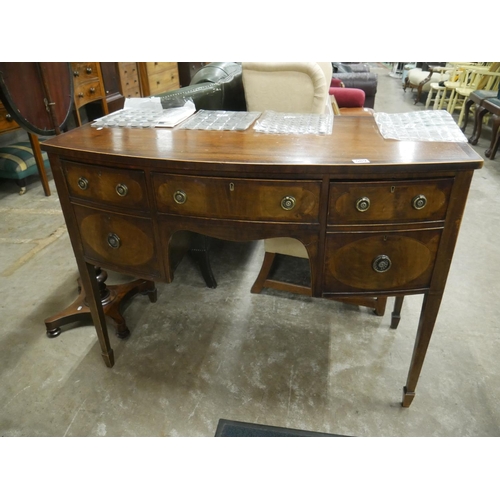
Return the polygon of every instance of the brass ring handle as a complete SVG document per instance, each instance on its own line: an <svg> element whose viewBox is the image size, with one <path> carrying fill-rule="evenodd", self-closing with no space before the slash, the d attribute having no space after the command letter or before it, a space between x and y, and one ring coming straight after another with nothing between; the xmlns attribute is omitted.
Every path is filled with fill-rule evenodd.
<svg viewBox="0 0 500 500"><path fill-rule="evenodd" d="M387 255L379 255L373 260L372 264L372 268L377 272L381 273L385 272L389 270L392 264L391 260L390 259Z"/></svg>
<svg viewBox="0 0 500 500"><path fill-rule="evenodd" d="M107 241L109 246L114 249L116 249L120 247L121 245L121 241L118 235L114 233L109 233L107 237Z"/></svg>
<svg viewBox="0 0 500 500"><path fill-rule="evenodd" d="M128 193L128 189L127 185L123 184L124 183L119 183L116 187L115 189L117 194L122 197L126 196Z"/></svg>
<svg viewBox="0 0 500 500"><path fill-rule="evenodd" d="M187 196L185 192L181 190L177 190L174 194L173 196L174 200L177 204L184 204L187 200Z"/></svg>
<svg viewBox="0 0 500 500"><path fill-rule="evenodd" d="M289 211L291 210L295 207L296 203L296 199L292 196L285 196L281 201L281 208L284 210Z"/></svg>
<svg viewBox="0 0 500 500"><path fill-rule="evenodd" d="M358 199L356 203L356 208L359 212L363 212L367 211L370 207L370 199L367 197L363 197L359 199Z"/></svg>
<svg viewBox="0 0 500 500"><path fill-rule="evenodd" d="M78 186L81 190L85 190L88 189L89 185L89 181L84 177L80 177L77 182Z"/></svg>
<svg viewBox="0 0 500 500"><path fill-rule="evenodd" d="M416 196L412 199L412 205L414 209L418 210L422 209L426 206L427 202L427 200L425 196L421 194Z"/></svg>

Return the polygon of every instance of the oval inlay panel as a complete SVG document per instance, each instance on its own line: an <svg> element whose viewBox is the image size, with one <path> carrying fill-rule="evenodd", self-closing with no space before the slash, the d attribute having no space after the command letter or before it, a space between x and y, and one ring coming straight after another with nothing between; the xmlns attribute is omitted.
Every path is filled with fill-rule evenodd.
<svg viewBox="0 0 500 500"><path fill-rule="evenodd" d="M154 257L154 249L152 240L147 234L136 225L125 219L111 217L100 214L87 215L81 222L80 229L83 241L87 244L99 255L117 264L139 266L145 264ZM119 236L121 243L120 247L116 249L110 247L107 241L107 234L114 233Z"/></svg>
<svg viewBox="0 0 500 500"><path fill-rule="evenodd" d="M385 236L377 235L355 240L338 249L333 258L333 265L330 269L337 280L346 285L361 289L386 289L400 287L410 283L428 271L434 260L435 250L439 237L435 236L427 245L415 238L401 235L393 235ZM383 273L378 273L373 270L373 260L380 255L387 255L390 259L392 264L389 270Z"/></svg>

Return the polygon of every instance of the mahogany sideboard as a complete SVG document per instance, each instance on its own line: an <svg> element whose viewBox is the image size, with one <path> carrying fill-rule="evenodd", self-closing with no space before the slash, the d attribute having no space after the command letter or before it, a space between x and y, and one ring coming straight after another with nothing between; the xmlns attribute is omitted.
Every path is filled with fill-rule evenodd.
<svg viewBox="0 0 500 500"><path fill-rule="evenodd" d="M255 132L252 128L245 131L210 131L173 129L77 128L42 143L48 154L70 237L106 366L113 367L114 357L105 322L94 265L146 280L172 282L178 253L175 249L180 235L193 232L231 241L246 241L285 236L296 238L306 246L310 262L312 291L314 297L396 296L425 294L402 403L407 408L412 402L445 287L474 169L482 168L483 161L467 143L412 142L383 139L372 116L336 116L332 135L274 135Z"/></svg>

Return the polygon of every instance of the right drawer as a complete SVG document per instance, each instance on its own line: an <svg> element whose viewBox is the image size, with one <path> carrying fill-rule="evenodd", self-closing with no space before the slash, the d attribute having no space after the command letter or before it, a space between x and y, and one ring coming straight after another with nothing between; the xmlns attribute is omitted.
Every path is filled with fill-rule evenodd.
<svg viewBox="0 0 500 500"><path fill-rule="evenodd" d="M441 236L441 229L383 232L344 232L328 233L326 241L325 276L324 291L328 293L349 292L381 292L429 288Z"/></svg>
<svg viewBox="0 0 500 500"><path fill-rule="evenodd" d="M453 178L419 181L345 182L332 182L330 188L328 214L328 225L336 225L364 223L436 221L445 219L450 194L453 183Z"/></svg>

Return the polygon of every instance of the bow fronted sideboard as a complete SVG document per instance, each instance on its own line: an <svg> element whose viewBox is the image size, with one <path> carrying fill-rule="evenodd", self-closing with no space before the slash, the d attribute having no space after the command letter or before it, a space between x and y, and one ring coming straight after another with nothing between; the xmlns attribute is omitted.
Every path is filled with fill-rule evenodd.
<svg viewBox="0 0 500 500"><path fill-rule="evenodd" d="M173 129L92 128L89 124L46 141L42 147L48 153L75 256L106 365L112 368L114 358L103 314L94 265L153 282L172 282L177 261L182 255L182 236L191 232L233 241L244 241L293 236L305 245L310 263L313 296L328 298L425 294L402 403L406 407L411 404L442 299L472 176L484 162L468 144L384 140L372 116L336 116L332 135L282 135L259 133L251 128L245 131L213 131Z"/></svg>

